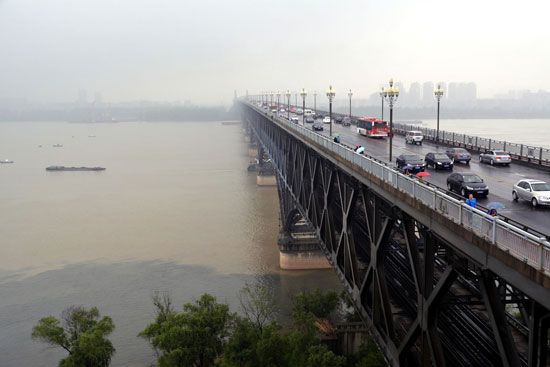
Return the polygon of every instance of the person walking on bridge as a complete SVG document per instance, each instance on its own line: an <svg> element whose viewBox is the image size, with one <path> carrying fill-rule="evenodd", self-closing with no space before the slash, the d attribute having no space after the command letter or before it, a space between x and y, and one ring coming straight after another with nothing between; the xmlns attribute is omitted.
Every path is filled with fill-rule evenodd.
<svg viewBox="0 0 550 367"><path fill-rule="evenodd" d="M465 204L473 208L476 208L477 202L476 198L474 198L473 194L469 194L469 196L467 200L465 200Z"/></svg>

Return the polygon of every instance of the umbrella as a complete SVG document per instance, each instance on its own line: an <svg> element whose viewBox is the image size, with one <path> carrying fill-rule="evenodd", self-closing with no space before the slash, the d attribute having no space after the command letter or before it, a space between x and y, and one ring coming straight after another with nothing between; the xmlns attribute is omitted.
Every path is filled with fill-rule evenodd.
<svg viewBox="0 0 550 367"><path fill-rule="evenodd" d="M504 209L505 207L505 205L499 202L490 202L492 203L488 203L486 207L488 208L486 209Z"/></svg>
<svg viewBox="0 0 550 367"><path fill-rule="evenodd" d="M427 177L431 175L429 173L425 171L420 171L422 172L419 172L415 175L418 177Z"/></svg>

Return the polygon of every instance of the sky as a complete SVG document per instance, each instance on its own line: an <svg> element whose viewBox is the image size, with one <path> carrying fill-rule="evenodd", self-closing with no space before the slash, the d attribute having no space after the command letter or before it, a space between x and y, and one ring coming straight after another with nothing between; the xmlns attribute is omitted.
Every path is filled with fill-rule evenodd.
<svg viewBox="0 0 550 367"><path fill-rule="evenodd" d="M198 104L230 104L235 89L238 94L303 89L323 93L331 83L342 98L350 88L358 98L366 98L391 78L407 84L416 81L477 82L479 97L487 97L513 89L550 90L550 28L547 23L550 6L549 0L493 0L387 0L383 1L361 0L278 0L0 0L0 98L22 98L45 102L74 101L80 88L87 90L89 96L100 91L104 101L115 102L142 100L171 101L191 101Z"/></svg>

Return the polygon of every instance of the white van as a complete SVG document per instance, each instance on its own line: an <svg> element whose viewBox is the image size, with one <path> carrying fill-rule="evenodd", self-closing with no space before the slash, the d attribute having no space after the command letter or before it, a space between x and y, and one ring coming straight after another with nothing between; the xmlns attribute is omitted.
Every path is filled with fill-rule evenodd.
<svg viewBox="0 0 550 367"><path fill-rule="evenodd" d="M310 109L306 109L304 110L304 114L307 118L307 116L312 116L313 114L312 110Z"/></svg>
<svg viewBox="0 0 550 367"><path fill-rule="evenodd" d="M422 145L423 139L423 133L420 131L413 130L407 132L405 138L406 143Z"/></svg>

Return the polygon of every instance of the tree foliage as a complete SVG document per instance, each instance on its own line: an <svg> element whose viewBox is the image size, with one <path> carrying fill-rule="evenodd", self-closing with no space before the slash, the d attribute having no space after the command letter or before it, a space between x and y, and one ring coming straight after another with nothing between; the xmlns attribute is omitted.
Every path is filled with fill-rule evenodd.
<svg viewBox="0 0 550 367"><path fill-rule="evenodd" d="M238 295L242 311L247 319L256 324L260 329L268 323L274 321L278 311L277 308L273 288L263 283L255 283L254 285L246 284L241 290Z"/></svg>
<svg viewBox="0 0 550 367"><path fill-rule="evenodd" d="M33 339L39 340L54 346L60 347L66 350L70 354L59 362L59 366L64 367L108 367L115 352L115 349L112 344L106 337L114 331L114 325L112 319L106 315L100 319L99 310L95 307L88 309L78 306L72 306L62 312L62 321L52 316L42 318L33 329L32 334Z"/></svg>
<svg viewBox="0 0 550 367"><path fill-rule="evenodd" d="M331 291L324 292L318 289L312 292L299 292L293 299L293 317L299 317L304 314L310 314L317 318L328 318L331 314L337 310L340 300L338 293Z"/></svg>
<svg viewBox="0 0 550 367"><path fill-rule="evenodd" d="M157 312L157 316L154 322L145 328L139 335L147 339L159 353L159 367L168 367L189 366L204 367L213 365L215 359L221 354L228 331L228 326L232 316L227 305L217 303L216 298L208 294L203 294L200 299L192 303L183 304L183 312L174 312L167 302L158 303L154 301Z"/></svg>

